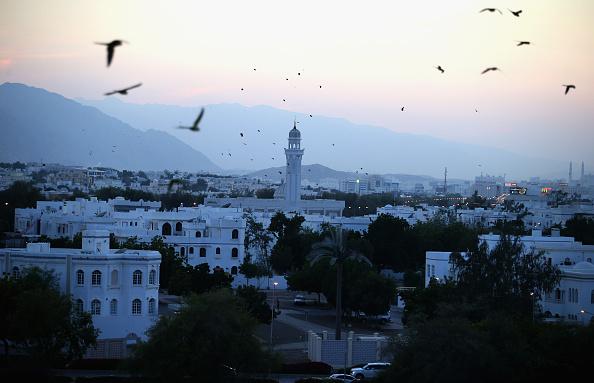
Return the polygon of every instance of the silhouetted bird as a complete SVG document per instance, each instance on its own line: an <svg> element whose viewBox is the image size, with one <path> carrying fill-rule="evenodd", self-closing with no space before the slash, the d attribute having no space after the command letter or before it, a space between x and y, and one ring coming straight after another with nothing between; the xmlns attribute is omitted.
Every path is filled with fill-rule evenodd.
<svg viewBox="0 0 594 383"><path fill-rule="evenodd" d="M441 66L437 66L436 69L437 69L442 73L446 72L445 71Z"/></svg>
<svg viewBox="0 0 594 383"><path fill-rule="evenodd" d="M196 119L193 125L188 127L184 126L178 126L178 128L183 129L189 129L190 131L197 132L200 130L198 126L204 114L204 108L201 108L201 110Z"/></svg>
<svg viewBox="0 0 594 383"><path fill-rule="evenodd" d="M240 132L240 136L243 137L244 137L243 133Z"/></svg>
<svg viewBox="0 0 594 383"><path fill-rule="evenodd" d="M241 88L241 91L245 90L243 89L245 88Z"/></svg>
<svg viewBox="0 0 594 383"><path fill-rule="evenodd" d="M566 88L565 90L565 94L569 94L568 93L570 89L574 89L576 88L575 85L574 85L568 84L570 85L562 85Z"/></svg>
<svg viewBox="0 0 594 383"><path fill-rule="evenodd" d="M484 74L490 71L496 71L500 69L496 67L489 67L487 68L483 71L482 70L481 74Z"/></svg>
<svg viewBox="0 0 594 383"><path fill-rule="evenodd" d="M401 111L404 111L404 107L403 108L402 106Z"/></svg>
<svg viewBox="0 0 594 383"><path fill-rule="evenodd" d="M174 185L182 185L183 183L184 182L180 179L171 179L168 185L168 193L171 192L172 189Z"/></svg>
<svg viewBox="0 0 594 383"><path fill-rule="evenodd" d="M475 109L475 112L478 113L478 111L479 110Z"/></svg>
<svg viewBox="0 0 594 383"><path fill-rule="evenodd" d="M517 43L517 46L527 45L529 45L532 44L528 41L517 41L518 45Z"/></svg>
<svg viewBox="0 0 594 383"><path fill-rule="evenodd" d="M334 142L333 144L332 142L332 146L335 146Z"/></svg>
<svg viewBox="0 0 594 383"><path fill-rule="evenodd" d="M257 129L258 132L260 132L260 129Z"/></svg>
<svg viewBox="0 0 594 383"><path fill-rule="evenodd" d="M486 12L484 11L493 12L498 11L501 15L502 13L499 9L495 8L486 8L482 9L479 13Z"/></svg>
<svg viewBox="0 0 594 383"><path fill-rule="evenodd" d="M319 88L322 88L322 85L320 85Z"/></svg>
<svg viewBox="0 0 594 383"><path fill-rule="evenodd" d="M272 160L275 160L274 156L273 158L272 156Z"/></svg>
<svg viewBox="0 0 594 383"><path fill-rule="evenodd" d="M283 103L284 102L287 100L283 99Z"/></svg>
<svg viewBox="0 0 594 383"><path fill-rule="evenodd" d="M508 9L510 12L511 13L515 16L518 17L520 17L520 15L522 12L522 10L514 11L513 11L510 9Z"/></svg>
<svg viewBox="0 0 594 383"><path fill-rule="evenodd" d="M114 94L127 95L129 90L139 87L143 84L141 83L139 83L132 86L119 90L115 90L104 94L105 96L109 96Z"/></svg>
<svg viewBox="0 0 594 383"><path fill-rule="evenodd" d="M299 77L300 76L300 72L298 72Z"/></svg>
<svg viewBox="0 0 594 383"><path fill-rule="evenodd" d="M287 81L290 79L286 78Z"/></svg>
<svg viewBox="0 0 594 383"><path fill-rule="evenodd" d="M308 116L313 117L311 114Z"/></svg>
<svg viewBox="0 0 594 383"><path fill-rule="evenodd" d="M227 155L231 157L231 153L227 153L229 154Z"/></svg>
<svg viewBox="0 0 594 383"><path fill-rule="evenodd" d="M97 42L94 44L103 45L107 47L107 66L109 67L113 59L114 54L116 46L120 46L124 43L126 43L126 41L122 40L114 40L108 43Z"/></svg>
<svg viewBox="0 0 594 383"><path fill-rule="evenodd" d="M277 143L273 142L273 146L274 145Z"/></svg>

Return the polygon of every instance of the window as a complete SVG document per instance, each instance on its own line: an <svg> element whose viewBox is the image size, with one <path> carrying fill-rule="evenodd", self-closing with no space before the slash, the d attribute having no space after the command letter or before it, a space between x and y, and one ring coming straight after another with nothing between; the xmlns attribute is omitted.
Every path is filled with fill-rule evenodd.
<svg viewBox="0 0 594 383"><path fill-rule="evenodd" d="M139 270L135 270L133 273L133 285L141 285L142 283L142 272Z"/></svg>
<svg viewBox="0 0 594 383"><path fill-rule="evenodd" d="M151 270L149 273L149 284L153 285L156 284L156 272L155 270Z"/></svg>
<svg viewBox="0 0 594 383"><path fill-rule="evenodd" d="M591 304L594 304L594 290L592 290L591 293Z"/></svg>
<svg viewBox="0 0 594 383"><path fill-rule="evenodd" d="M429 265L427 265L427 277L430 278L431 276L431 266Z"/></svg>
<svg viewBox="0 0 594 383"><path fill-rule="evenodd" d="M199 253L201 258L202 257L206 257L206 248L200 248Z"/></svg>
<svg viewBox="0 0 594 383"><path fill-rule="evenodd" d="M238 270L236 266L233 266L231 269L231 274L233 275L237 275Z"/></svg>
<svg viewBox="0 0 594 383"><path fill-rule="evenodd" d="M155 311L156 302L154 298L150 298L148 305L148 314L150 315L154 315L156 310Z"/></svg>
<svg viewBox="0 0 594 383"><path fill-rule="evenodd" d="M202 237L202 233L200 231L196 231L195 236L197 238L198 238Z"/></svg>
<svg viewBox="0 0 594 383"><path fill-rule="evenodd" d="M139 299L134 299L132 302L132 314L135 315L141 315L142 311L141 310L141 300Z"/></svg>
<svg viewBox="0 0 594 383"><path fill-rule="evenodd" d="M118 303L116 299L112 299L110 303L110 314L113 315L117 315Z"/></svg>
<svg viewBox="0 0 594 383"><path fill-rule="evenodd" d="M17 279L21 278L20 277L20 272L19 268L15 266L15 267L12 268L12 278Z"/></svg>
<svg viewBox="0 0 594 383"><path fill-rule="evenodd" d="M215 253L216 255L220 255L220 249L218 246L215 251Z"/></svg>
<svg viewBox="0 0 594 383"><path fill-rule="evenodd" d="M587 262L590 263L592 263L592 258L588 257L590 258L587 258Z"/></svg>
<svg viewBox="0 0 594 383"><path fill-rule="evenodd" d="M237 258L238 256L238 248L232 248L232 251L231 255L233 258Z"/></svg>
<svg viewBox="0 0 594 383"><path fill-rule="evenodd" d="M84 302L80 299L75 300L74 309L77 314L81 314L83 312L84 308Z"/></svg>
<svg viewBox="0 0 594 383"><path fill-rule="evenodd" d="M175 231L177 232L181 232L182 230L182 224L181 222L177 222L175 227Z"/></svg>
<svg viewBox="0 0 594 383"><path fill-rule="evenodd" d="M232 239L238 239L239 235L239 231L236 229L235 228L232 232Z"/></svg>
<svg viewBox="0 0 594 383"><path fill-rule="evenodd" d="M191 254L194 254L194 247L189 247L188 251L190 255Z"/></svg>
<svg viewBox="0 0 594 383"><path fill-rule="evenodd" d="M164 236L171 235L171 233L172 229L170 224L168 223L164 223L162 227L162 235Z"/></svg>
<svg viewBox="0 0 594 383"><path fill-rule="evenodd" d="M98 299L94 299L91 303L91 314L94 315L100 315L101 313L101 303Z"/></svg>
<svg viewBox="0 0 594 383"><path fill-rule="evenodd" d="M80 270L79 269L76 273L77 281L77 285L84 285L84 271Z"/></svg>
<svg viewBox="0 0 594 383"><path fill-rule="evenodd" d="M119 274L117 270L112 270L111 275L111 285L113 286L117 286L119 282L118 280L119 278Z"/></svg>
<svg viewBox="0 0 594 383"><path fill-rule="evenodd" d="M98 270L96 270L92 272L92 281L91 281L93 286L97 286L101 285L101 272Z"/></svg>
<svg viewBox="0 0 594 383"><path fill-rule="evenodd" d="M181 257L185 257L185 247L182 246L180 249L180 255Z"/></svg>

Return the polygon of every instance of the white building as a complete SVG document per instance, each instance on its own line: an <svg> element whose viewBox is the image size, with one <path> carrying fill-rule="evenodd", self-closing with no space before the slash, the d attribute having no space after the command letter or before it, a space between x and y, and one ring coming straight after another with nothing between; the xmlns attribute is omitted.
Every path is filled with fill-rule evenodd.
<svg viewBox="0 0 594 383"><path fill-rule="evenodd" d="M120 358L126 356L128 345L134 343L139 339L146 339L146 331L158 319L158 306L159 272L161 257L157 251L131 250L122 249L114 250L109 249L109 232L102 230L84 230L82 249L71 249L51 248L49 243L29 243L26 248L0 249L0 274L17 277L24 268L36 266L42 269L54 270L59 280L60 289L67 294L71 294L76 309L91 312L94 327L100 330L97 347L89 352L89 357L108 358Z"/></svg>
<svg viewBox="0 0 594 383"><path fill-rule="evenodd" d="M543 297L540 302L545 316L588 324L594 315L594 245L585 245L571 237L560 237L558 230L553 230L553 235L549 237L543 236L540 230L533 230L531 236L522 236L520 239L526 250L542 251L548 262L558 266L561 272L561 280L558 287L551 293ZM446 278L455 278L452 267L449 261L451 252L444 252L426 251L425 284L427 286L432 277L442 281ZM485 241L490 249L494 248L500 240L500 235L488 234L479 237L480 242Z"/></svg>

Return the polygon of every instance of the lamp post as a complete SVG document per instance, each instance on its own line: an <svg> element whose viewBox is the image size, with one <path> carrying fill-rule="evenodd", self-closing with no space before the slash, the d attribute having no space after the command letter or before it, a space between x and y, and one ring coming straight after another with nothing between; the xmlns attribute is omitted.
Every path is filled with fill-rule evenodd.
<svg viewBox="0 0 594 383"><path fill-rule="evenodd" d="M583 309L581 309L580 312L581 315L582 313L582 321L585 325L584 321L585 323L583 315L586 314L587 314L591 315L591 319L592 321L592 316L594 316L594 313L587 311Z"/></svg>
<svg viewBox="0 0 594 383"><path fill-rule="evenodd" d="M269 344L270 342L270 349L272 352L273 346L273 331L274 311L274 302L275 292L275 288L278 284L278 282L274 281L273 284L272 298L271 305L271 314L270 333L270 339Z"/></svg>

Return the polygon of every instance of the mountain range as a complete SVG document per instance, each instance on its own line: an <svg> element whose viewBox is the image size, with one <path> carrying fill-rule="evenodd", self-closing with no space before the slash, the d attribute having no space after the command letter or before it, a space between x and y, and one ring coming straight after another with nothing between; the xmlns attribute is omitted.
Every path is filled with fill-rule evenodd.
<svg viewBox="0 0 594 383"><path fill-rule="evenodd" d="M175 169L191 171L207 171L216 172L222 170L201 153L168 133L158 130L139 130L90 106L86 106L57 94L41 89L13 83L5 83L0 86L0 128L2 135L0 142L0 160L5 162L22 161L57 163L82 166L105 166L119 169L138 170L152 170Z"/></svg>

